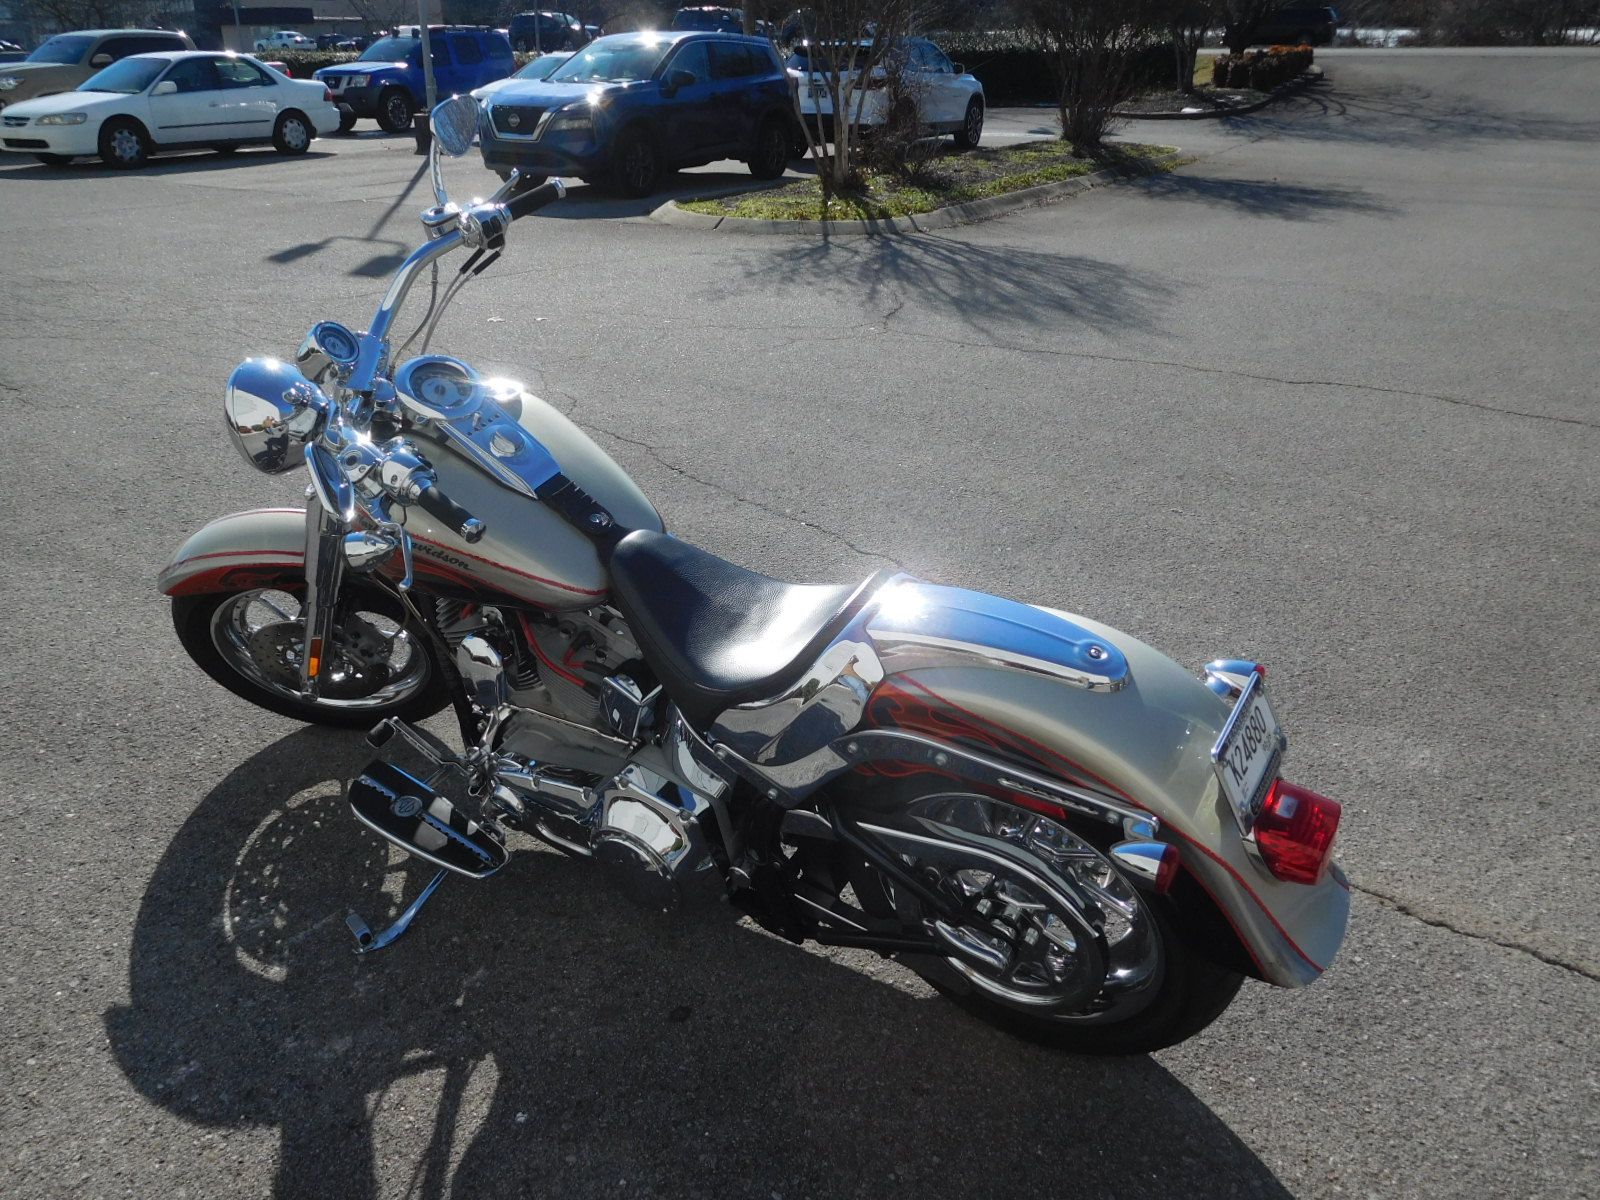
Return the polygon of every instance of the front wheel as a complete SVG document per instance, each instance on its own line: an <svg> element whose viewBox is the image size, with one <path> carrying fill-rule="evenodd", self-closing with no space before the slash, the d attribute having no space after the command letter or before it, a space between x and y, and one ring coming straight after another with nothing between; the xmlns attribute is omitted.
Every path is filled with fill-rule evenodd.
<svg viewBox="0 0 1600 1200"><path fill-rule="evenodd" d="M390 88L381 95L378 103L377 120L382 129L391 134L404 132L412 127L414 108L410 97L404 90L397 88Z"/></svg>
<svg viewBox="0 0 1600 1200"><path fill-rule="evenodd" d="M107 165L120 169L137 168L147 162L149 155L149 145L143 130L134 120L124 118L107 121L99 133L98 146L100 157Z"/></svg>
<svg viewBox="0 0 1600 1200"><path fill-rule="evenodd" d="M967 150L976 148L981 138L984 122L984 106L981 100L974 98L968 104L961 128L955 135L955 144L958 149Z"/></svg>
<svg viewBox="0 0 1600 1200"><path fill-rule="evenodd" d="M259 707L300 721L336 727L365 729L387 717L418 721L440 710L449 701L444 677L426 637L406 627L405 608L393 595L373 587L346 587L336 619L333 649L321 671L321 695L313 702L301 697L299 687L305 628L299 597L294 592L268 588L173 599L173 622L181 644L199 667L228 690Z"/></svg>
<svg viewBox="0 0 1600 1200"><path fill-rule="evenodd" d="M935 918L912 895L900 893L873 868L851 880L866 910L921 928L951 952L945 957L908 957L905 963L972 1014L1013 1034L1076 1054L1143 1054L1176 1044L1201 1031L1223 1012L1241 985L1243 977L1200 956L1177 932L1162 899L1140 891L1098 848L1063 823L990 797L968 793L920 794L898 810L946 845L886 840L891 850L903 852L921 844L906 865L965 914L959 922ZM950 848L964 844L980 848L976 854Z"/></svg>
<svg viewBox="0 0 1600 1200"><path fill-rule="evenodd" d="M663 166L656 143L641 128L635 127L627 130L619 137L612 156L611 177L617 191L628 198L643 198L653 193L658 186L663 172Z"/></svg>

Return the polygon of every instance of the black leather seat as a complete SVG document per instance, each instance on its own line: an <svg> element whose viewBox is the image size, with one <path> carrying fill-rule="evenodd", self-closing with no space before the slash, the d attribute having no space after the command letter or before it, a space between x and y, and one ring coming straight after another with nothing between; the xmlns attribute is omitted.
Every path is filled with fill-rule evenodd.
<svg viewBox="0 0 1600 1200"><path fill-rule="evenodd" d="M696 726L703 729L719 712L733 705L769 697L798 678L892 572L882 571L858 586L800 586L772 580L663 533L636 530L617 543L609 562L614 602L626 617L640 647L667 694Z"/></svg>

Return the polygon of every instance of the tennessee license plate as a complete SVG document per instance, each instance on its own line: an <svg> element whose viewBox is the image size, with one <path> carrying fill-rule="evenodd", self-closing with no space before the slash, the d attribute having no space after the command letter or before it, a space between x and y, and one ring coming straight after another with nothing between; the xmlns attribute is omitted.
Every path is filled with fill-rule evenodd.
<svg viewBox="0 0 1600 1200"><path fill-rule="evenodd" d="M1261 675L1252 674L1212 750L1212 759L1219 782L1242 832L1247 833L1252 829L1279 768L1286 741L1269 704Z"/></svg>

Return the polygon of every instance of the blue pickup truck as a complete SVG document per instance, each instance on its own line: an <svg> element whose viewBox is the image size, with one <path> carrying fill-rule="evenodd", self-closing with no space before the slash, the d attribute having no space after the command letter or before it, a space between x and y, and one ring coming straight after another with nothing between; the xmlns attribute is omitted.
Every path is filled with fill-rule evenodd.
<svg viewBox="0 0 1600 1200"><path fill-rule="evenodd" d="M379 39L362 52L358 60L317 70L313 76L328 87L342 110L341 132L348 132L358 118L374 118L383 129L394 134L410 128L414 114L426 104L426 94L420 36L396 36ZM464 93L510 75L516 69L511 45L505 34L488 29L429 26L429 39L438 98Z"/></svg>

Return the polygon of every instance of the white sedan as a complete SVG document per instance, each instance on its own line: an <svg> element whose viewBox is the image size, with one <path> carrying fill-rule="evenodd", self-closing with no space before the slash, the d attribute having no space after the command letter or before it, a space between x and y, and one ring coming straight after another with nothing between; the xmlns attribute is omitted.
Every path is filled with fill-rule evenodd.
<svg viewBox="0 0 1600 1200"><path fill-rule="evenodd" d="M314 138L337 130L340 116L331 94L322 82L292 80L243 55L192 51L133 55L110 65L72 91L10 105L0 115L0 141L7 150L32 153L47 165L63 165L76 156L98 156L110 166L126 168L140 166L151 154L204 147L227 151L243 145L269 143L284 154L304 153Z"/></svg>
<svg viewBox="0 0 1600 1200"><path fill-rule="evenodd" d="M888 72L896 71L902 91L916 104L918 124L930 134L954 133L957 146L967 150L978 145L986 113L983 84L951 61L937 45L924 38L909 38L890 46L882 64L873 69L864 88L852 91L851 108L859 104L859 115L851 112L853 126L869 128L885 124L889 113ZM814 129L819 116L825 135L831 137L833 122L832 100L826 86L835 60L866 57L870 42L798 44L786 64L806 125ZM859 71L844 70L843 79L858 80Z"/></svg>

